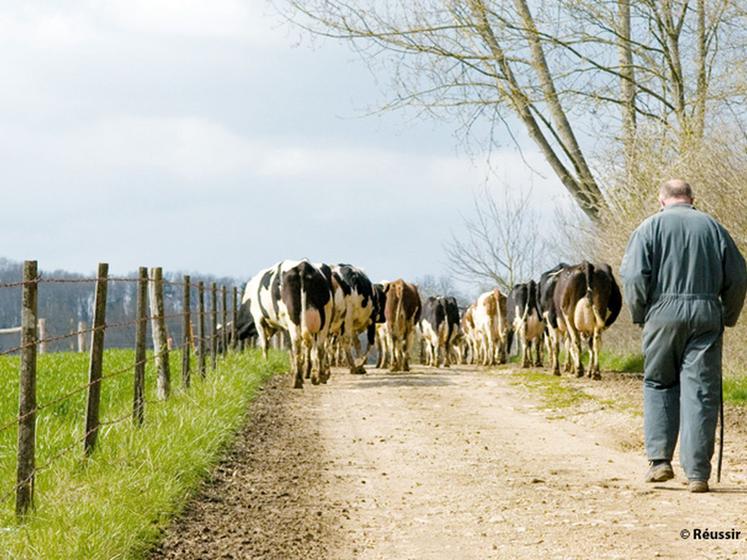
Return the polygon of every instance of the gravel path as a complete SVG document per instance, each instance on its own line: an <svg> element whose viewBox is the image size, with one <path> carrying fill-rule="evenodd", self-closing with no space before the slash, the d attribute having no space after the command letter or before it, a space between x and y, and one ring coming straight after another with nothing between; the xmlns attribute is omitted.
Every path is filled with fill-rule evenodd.
<svg viewBox="0 0 747 560"><path fill-rule="evenodd" d="M522 378L507 370L487 372L468 367L441 370L425 368L403 375L374 370L364 377L337 372L328 385L292 391L286 378L275 379L254 406L251 420L230 456L170 530L153 558L455 559L514 558L739 558L747 556L747 536L735 541L685 540L679 536L682 529L747 530L747 474L744 445L729 441L724 480L711 494L689 495L677 468L678 479L663 485L648 485L641 482L646 466L640 441L641 417L636 412L639 383L610 379L601 382L574 381L572 385L592 395L573 407L555 411L540 406L541 395L524 387Z"/></svg>

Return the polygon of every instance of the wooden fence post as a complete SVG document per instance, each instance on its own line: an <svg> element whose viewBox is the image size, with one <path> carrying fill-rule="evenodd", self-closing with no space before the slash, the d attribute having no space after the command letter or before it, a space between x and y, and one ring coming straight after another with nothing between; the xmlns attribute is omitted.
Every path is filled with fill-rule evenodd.
<svg viewBox="0 0 747 560"><path fill-rule="evenodd" d="M23 267L22 307L21 312L21 360L19 380L19 416L17 440L17 464L16 513L21 518L33 507L35 466L36 375L37 313L38 294L37 289L37 261L25 261Z"/></svg>
<svg viewBox="0 0 747 560"><path fill-rule="evenodd" d="M46 318L40 318L37 320L38 324L38 328L37 330L38 334L39 346L39 353L43 354L47 352L46 331Z"/></svg>
<svg viewBox="0 0 747 560"><path fill-rule="evenodd" d="M204 282L200 281L198 284L198 296L199 314L198 321L199 351L199 369L200 375L204 378L206 375L206 351L207 347L206 342L205 313L205 289Z"/></svg>
<svg viewBox="0 0 747 560"><path fill-rule="evenodd" d="M78 352L85 352L87 348L86 347L86 337L87 323L84 321L78 321L78 334L77 338Z"/></svg>
<svg viewBox="0 0 747 560"><path fill-rule="evenodd" d="M225 356L228 351L228 345L229 339L228 335L229 331L228 323L227 300L227 289L225 285L221 286L222 300L222 318L221 341L221 354Z"/></svg>
<svg viewBox="0 0 747 560"><path fill-rule="evenodd" d="M168 337L166 329L164 309L162 267L157 267L152 270L150 286L150 305L152 320L152 332L157 372L157 395L159 399L164 400L170 396L170 373L168 343Z"/></svg>
<svg viewBox="0 0 747 560"><path fill-rule="evenodd" d="M108 268L108 263L99 263L96 284L92 340L90 352L88 396L87 405L86 424L84 440L84 451L87 456L91 455L95 447L100 423L99 411L104 342Z"/></svg>
<svg viewBox="0 0 747 560"><path fill-rule="evenodd" d="M182 361L182 386L187 389L190 385L190 356L191 334L191 321L190 308L191 304L190 297L190 292L191 288L189 275L185 275L183 289L183 338Z"/></svg>
<svg viewBox="0 0 747 560"><path fill-rule="evenodd" d="M137 315L135 345L135 370L134 389L133 412L133 423L138 426L142 425L144 421L144 385L146 362L146 342L147 320L148 276L148 269L140 266L137 293Z"/></svg>
<svg viewBox="0 0 747 560"><path fill-rule="evenodd" d="M217 365L217 312L218 308L217 291L217 287L215 282L211 282L212 307L211 312L211 351L212 369L216 369Z"/></svg>
<svg viewBox="0 0 747 560"><path fill-rule="evenodd" d="M232 290L232 323L231 334L232 348L235 352L238 348L237 328L238 310L238 289L235 285Z"/></svg>

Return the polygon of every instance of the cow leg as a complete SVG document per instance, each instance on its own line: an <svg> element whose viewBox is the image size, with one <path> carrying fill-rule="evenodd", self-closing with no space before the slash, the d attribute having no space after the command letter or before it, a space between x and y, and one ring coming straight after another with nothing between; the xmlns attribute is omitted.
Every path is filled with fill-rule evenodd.
<svg viewBox="0 0 747 560"><path fill-rule="evenodd" d="M393 349L391 345L391 341L386 333L382 339L382 368L390 368L393 361Z"/></svg>
<svg viewBox="0 0 747 560"><path fill-rule="evenodd" d="M559 334L556 330L550 341L551 348L550 352L551 356L551 362L552 370L554 375L560 376L560 347Z"/></svg>
<svg viewBox="0 0 747 560"><path fill-rule="evenodd" d="M581 335L566 319L566 324L568 324L568 334L570 341L569 347L573 362L574 371L577 377L583 377L584 373L584 370L581 358L582 349L581 348Z"/></svg>
<svg viewBox="0 0 747 560"><path fill-rule="evenodd" d="M377 356L376 368L382 368L384 363L383 347L381 337L377 336L375 343L376 344Z"/></svg>
<svg viewBox="0 0 747 560"><path fill-rule="evenodd" d="M311 339L305 341L305 352L307 363L307 371L310 371L312 385L316 385L320 384L323 373L323 359L321 356L320 347L318 343L318 335L310 335Z"/></svg>
<svg viewBox="0 0 747 560"><path fill-rule="evenodd" d="M526 326L524 323L519 330L520 341L522 356L522 368L530 368L529 346L529 342L527 339L527 331Z"/></svg>
<svg viewBox="0 0 747 560"><path fill-rule="evenodd" d="M315 337L315 346L317 354L317 359L320 375L320 383L326 384L331 376L331 368L325 348L327 345L327 340L319 341L320 334L316 334Z"/></svg>
<svg viewBox="0 0 747 560"><path fill-rule="evenodd" d="M505 336L499 335L497 343L497 360L498 364L507 364L507 359L506 340Z"/></svg>
<svg viewBox="0 0 747 560"><path fill-rule="evenodd" d="M484 364L486 366L491 366L495 365L495 347L491 336L487 335L485 339L484 353L485 351Z"/></svg>
<svg viewBox="0 0 747 560"><path fill-rule="evenodd" d="M571 367L572 353L570 337L567 333L564 336L565 359L563 371L567 373L571 371Z"/></svg>
<svg viewBox="0 0 747 560"><path fill-rule="evenodd" d="M388 352L390 358L389 363L389 368L390 372L395 372L399 371L400 367L399 347L398 342L390 331L387 336L387 340Z"/></svg>
<svg viewBox="0 0 747 560"><path fill-rule="evenodd" d="M540 337L535 338L533 342L535 353L534 367L542 367L543 363L542 358L542 347L543 345L542 340L542 336L538 336Z"/></svg>
<svg viewBox="0 0 747 560"><path fill-rule="evenodd" d="M592 340L592 351L590 365L590 375L595 379L601 379L601 376L599 362L599 358L601 346L601 331L595 327Z"/></svg>
<svg viewBox="0 0 747 560"><path fill-rule="evenodd" d="M487 334L485 338L485 355L484 366L491 366L495 365L495 347L493 339L491 334Z"/></svg>
<svg viewBox="0 0 747 560"><path fill-rule="evenodd" d="M264 360L268 360L268 355L269 339L272 333L262 324L262 320L256 321L255 326L258 334L257 338L261 348Z"/></svg>
<svg viewBox="0 0 747 560"><path fill-rule="evenodd" d="M402 341L402 357L403 371L408 372L410 371L409 360L409 351L412 346L414 334L414 332L410 332L405 334Z"/></svg>
<svg viewBox="0 0 747 560"><path fill-rule="evenodd" d="M449 368L451 363L449 345L445 343L443 346L443 367L445 368Z"/></svg>
<svg viewBox="0 0 747 560"><path fill-rule="evenodd" d="M302 341L297 337L291 335L291 342L289 352L291 372L293 379L293 387L299 389L303 387L303 371L304 367L303 360L303 356Z"/></svg>
<svg viewBox="0 0 747 560"><path fill-rule="evenodd" d="M355 374L360 373L356 369L355 362L352 353L352 345L348 339L346 339L345 344L345 355L346 363L349 369L349 374Z"/></svg>

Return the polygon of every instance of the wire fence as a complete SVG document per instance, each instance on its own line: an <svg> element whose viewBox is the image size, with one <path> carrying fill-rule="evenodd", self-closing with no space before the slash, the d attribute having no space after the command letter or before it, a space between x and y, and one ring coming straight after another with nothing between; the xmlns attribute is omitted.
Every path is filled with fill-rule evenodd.
<svg viewBox="0 0 747 560"><path fill-rule="evenodd" d="M36 475L77 450L87 457L94 453L101 427L117 425L129 421L139 428L144 424L146 404L166 402L172 393L172 380L169 353L178 348L181 352L181 386L188 391L193 368L191 356L194 351L197 372L204 377L209 370L217 367L219 355L244 349L237 336L238 292L236 287L219 286L215 283L193 282L187 274L181 281L165 280L161 268L148 269L141 267L137 277L108 277L108 264L100 263L96 277L75 279L46 277L38 273L36 261L25 261L23 268L23 280L0 284L0 289L20 288L21 310L20 327L12 327L20 332L20 344L0 352L0 356L18 355L20 359L18 384L19 404L16 417L0 423L0 434L17 427L16 484L0 496L0 503L4 503L15 494L15 513L22 521L34 507L34 486ZM89 284L94 288L92 326L79 321L77 330L47 337L43 332L44 320L38 319L38 291L41 284ZM88 381L46 401L37 404L37 356L49 344L77 338L79 351L89 350ZM85 424L84 434L58 450L41 465L36 464L36 422L38 413L70 401L82 393L86 393ZM128 374L133 374L133 393L132 410L111 420L101 420L101 389L103 384ZM132 334L130 348L136 349L133 363L104 372L103 357L107 332L123 328ZM136 285L136 317L106 322L108 286L112 283L130 283ZM180 311L174 313L165 313L164 286L181 289ZM145 373L147 362L155 363L157 400L145 399ZM180 325L178 345L170 334L170 326ZM148 331L153 342L148 345Z"/></svg>

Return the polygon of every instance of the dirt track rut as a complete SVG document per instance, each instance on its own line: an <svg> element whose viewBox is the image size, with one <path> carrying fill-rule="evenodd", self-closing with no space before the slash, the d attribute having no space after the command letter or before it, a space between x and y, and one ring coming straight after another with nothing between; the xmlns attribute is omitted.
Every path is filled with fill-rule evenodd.
<svg viewBox="0 0 747 560"><path fill-rule="evenodd" d="M522 386L521 379L505 370L488 372L464 367L448 370L420 369L408 374L390 374L375 370L363 377L337 372L326 386L293 391L276 380L256 406L253 418L228 459L171 529L153 558L359 558L363 559L604 558L747 558L747 535L736 541L698 541L680 538L682 529L747 530L747 479L742 455L727 454L726 479L708 495L688 494L678 468L676 481L654 486L641 482L646 465L640 444L640 416L603 406L604 398L589 399L584 409L559 413L538 407L539 397ZM604 385L589 385L592 394Z"/></svg>

